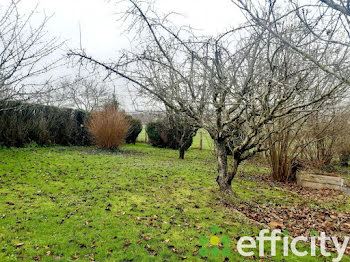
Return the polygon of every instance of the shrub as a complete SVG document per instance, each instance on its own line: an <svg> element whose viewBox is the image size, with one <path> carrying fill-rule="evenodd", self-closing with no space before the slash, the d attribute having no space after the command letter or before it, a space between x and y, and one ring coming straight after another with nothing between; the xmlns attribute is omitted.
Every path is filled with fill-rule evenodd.
<svg viewBox="0 0 350 262"><path fill-rule="evenodd" d="M296 175L299 170L304 169L306 165L305 161L299 159L300 151L304 148L305 144L300 143L304 136L303 132L303 128L305 124L305 119L297 122L293 125L288 128L283 128L288 123L292 121L289 117L285 119L281 119L274 123L276 129L280 129L280 131L270 136L267 142L269 149L268 153L271 170L271 176L273 180L281 182L291 182L296 181Z"/></svg>
<svg viewBox="0 0 350 262"><path fill-rule="evenodd" d="M189 149L193 142L193 138L196 134L198 129L195 125L191 124L190 120L185 116L178 114L172 113L170 112L165 120L165 124L167 128L167 135L168 145L167 147L175 149L179 149L179 158L184 160L185 151Z"/></svg>
<svg viewBox="0 0 350 262"><path fill-rule="evenodd" d="M164 147L174 149L179 149L179 157L183 160L185 151L192 145L193 139L196 133L198 128L191 125L183 118L178 115L174 114L170 114L162 121L158 121L149 123L146 127L146 131L149 137L149 140L152 146L159 147Z"/></svg>
<svg viewBox="0 0 350 262"><path fill-rule="evenodd" d="M338 138L337 142L335 146L335 151L338 156L340 164L339 162L339 164L344 167L348 167L349 166L350 156L350 127L347 123L343 128L342 132Z"/></svg>
<svg viewBox="0 0 350 262"><path fill-rule="evenodd" d="M0 103L0 144L9 147L20 147L33 142L41 146L46 145L91 145L91 140L84 125L85 120L87 117L87 113L83 111L33 104L10 101L5 103Z"/></svg>
<svg viewBox="0 0 350 262"><path fill-rule="evenodd" d="M165 132L163 124L161 121L155 121L147 124L146 129L146 131L148 135L150 144L153 146L158 147L165 147L167 140L166 142L166 138L164 134Z"/></svg>
<svg viewBox="0 0 350 262"><path fill-rule="evenodd" d="M271 174L273 179L281 182L292 181L296 181L296 172L300 169L306 168L319 169L326 168L330 166L334 157L338 155L342 164L346 166L349 156L347 152L350 152L350 143L347 147L348 136L347 138L348 130L347 118L339 107L335 109L317 112L301 120L296 122L288 128L281 129L288 122L292 122L294 119L281 119L274 124L281 126L280 131L272 136L268 139L271 169Z"/></svg>
<svg viewBox="0 0 350 262"><path fill-rule="evenodd" d="M163 125L163 135L165 138L163 139L166 144L167 149L168 148L174 149L178 149L182 146L180 144L181 136L182 136L181 132L184 126L184 123L180 121L176 122L176 121L173 117L169 116L168 117L168 118L164 120ZM193 143L190 141L189 146ZM188 149L188 148L189 147L185 148Z"/></svg>
<svg viewBox="0 0 350 262"><path fill-rule="evenodd" d="M124 143L126 135L128 131L129 127L128 121L123 113L118 111L115 107L106 107L101 111L96 111L91 113L91 116L87 127L89 131L93 136L96 143L100 148L109 149L115 149Z"/></svg>
<svg viewBox="0 0 350 262"><path fill-rule="evenodd" d="M129 128L125 141L127 143L131 143L135 144L138 136L142 130L142 126L141 121L132 117L127 115L126 118L127 119L129 124Z"/></svg>
<svg viewBox="0 0 350 262"><path fill-rule="evenodd" d="M273 180L281 182L296 181L296 170L292 169L294 158L294 154L292 153L293 149L290 148L291 137L289 129L285 131L281 131L281 132L275 136L278 136L278 140L276 142L272 142L272 139L269 140L270 143L269 152L271 171L271 175Z"/></svg>
<svg viewBox="0 0 350 262"><path fill-rule="evenodd" d="M350 156L350 152L349 152L343 151L345 152L341 152L339 156L340 165L344 167L348 167L349 166Z"/></svg>

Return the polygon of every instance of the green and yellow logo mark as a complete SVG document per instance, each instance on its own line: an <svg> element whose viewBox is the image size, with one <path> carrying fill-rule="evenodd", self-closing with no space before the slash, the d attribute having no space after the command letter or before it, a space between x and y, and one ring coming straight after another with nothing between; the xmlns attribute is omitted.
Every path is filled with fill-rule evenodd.
<svg viewBox="0 0 350 262"><path fill-rule="evenodd" d="M219 256L221 252L224 257L228 257L230 254L230 249L226 246L228 246L230 242L230 238L227 236L223 236L222 235L221 240L218 235L220 231L219 227L217 226L211 226L210 229L212 236L208 239L207 237L203 236L199 237L199 242L202 247L200 248L198 252L200 256L204 257L213 256Z"/></svg>

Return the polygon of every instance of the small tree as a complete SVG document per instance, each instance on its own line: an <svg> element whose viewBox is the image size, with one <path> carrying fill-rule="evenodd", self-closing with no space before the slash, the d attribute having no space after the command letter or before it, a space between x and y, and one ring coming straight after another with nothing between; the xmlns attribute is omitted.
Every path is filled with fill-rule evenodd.
<svg viewBox="0 0 350 262"><path fill-rule="evenodd" d="M168 141L168 145L167 147L175 149L179 149L179 158L184 160L185 152L192 146L193 138L196 134L198 129L186 115L177 114L173 112L173 113L169 110L167 114L167 117L165 121L166 127L167 133L166 131Z"/></svg>
<svg viewBox="0 0 350 262"><path fill-rule="evenodd" d="M47 84L49 80L43 80L43 75L47 73L56 66L59 60L55 59L48 59L62 44L57 38L47 38L46 26L50 17L44 16L40 23L36 27L32 24L36 11L35 9L26 15L21 14L18 6L22 2L10 0L0 4L0 102L18 100L27 100L41 94L45 93L52 87ZM6 111L6 108L1 109Z"/></svg>
<svg viewBox="0 0 350 262"><path fill-rule="evenodd" d="M102 111L96 111L92 112L88 125L87 124L88 129L93 136L97 145L101 148L108 149L115 149L124 143L126 135L128 131L129 127L128 121L123 113L119 111L114 107L110 106L106 106Z"/></svg>
<svg viewBox="0 0 350 262"><path fill-rule="evenodd" d="M193 139L198 129L187 121L185 116L183 119L180 115L168 113L166 117L162 120L151 122L146 126L146 131L149 137L152 146L160 147L164 147L179 150L179 158L184 160L185 151L192 145Z"/></svg>

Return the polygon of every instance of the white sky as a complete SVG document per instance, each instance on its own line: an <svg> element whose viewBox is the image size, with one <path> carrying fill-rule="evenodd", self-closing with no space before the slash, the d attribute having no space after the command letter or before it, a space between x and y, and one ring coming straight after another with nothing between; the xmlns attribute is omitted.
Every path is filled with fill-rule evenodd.
<svg viewBox="0 0 350 262"><path fill-rule="evenodd" d="M20 8L22 12L30 12L38 3L37 14L34 20L40 21L42 17L40 12L44 12L48 15L53 15L49 22L47 29L52 36L58 36L63 40L67 40L67 48L75 48L79 47L80 38L79 33L79 24L80 24L82 35L82 45L88 54L105 61L117 56L117 51L122 48L127 48L129 44L127 37L123 32L123 25L117 21L118 16L117 13L122 11L122 5L116 3L116 1L94 0L22 0ZM190 25L195 28L203 31L203 34L216 34L238 24L243 20L243 16L230 0L156 0L156 8L164 13L173 12L181 13L185 16L176 20L183 24ZM122 98L124 106L128 111L132 111L128 102L128 96L121 86L117 92ZM0 2L5 1L9 0L0 0Z"/></svg>

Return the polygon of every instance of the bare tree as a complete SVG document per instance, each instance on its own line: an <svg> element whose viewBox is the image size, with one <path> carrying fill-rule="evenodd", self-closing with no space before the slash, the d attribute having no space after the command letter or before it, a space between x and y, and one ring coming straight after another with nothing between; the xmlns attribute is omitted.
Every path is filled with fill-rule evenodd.
<svg viewBox="0 0 350 262"><path fill-rule="evenodd" d="M65 100L64 106L72 107L76 108L90 112L96 110L100 108L112 97L112 93L108 85L102 81L96 78L90 78L78 77L71 81L67 80L59 84L61 85L60 92L61 97Z"/></svg>
<svg viewBox="0 0 350 262"><path fill-rule="evenodd" d="M35 13L35 9L27 15L20 14L17 6L21 1L10 0L7 5L1 6L0 11L0 102L11 100L20 100L27 99L36 94L44 92L50 85L47 84L48 79L41 78L39 81L38 77L46 73L57 64L57 59L53 61L46 59L63 44L55 38L48 39L45 29L49 17L45 16L39 25L35 27L30 23Z"/></svg>
<svg viewBox="0 0 350 262"><path fill-rule="evenodd" d="M344 85L338 78L325 73L312 63L297 53L293 52L282 41L265 29L247 24L216 36L198 36L188 27L177 27L168 20L169 16L160 17L149 8L144 9L141 3L129 0L131 7L126 13L126 18L132 18L133 31L137 31L139 42L133 50L123 52L117 62L102 62L80 50L70 52L71 56L78 57L80 62L85 61L103 67L109 72L128 80L137 87L147 91L152 96L161 101L175 112L185 114L199 127L204 127L214 140L218 164L218 172L217 181L221 190L227 192L232 192L231 184L240 163L258 152L266 150L265 143L273 134L287 128L295 122L309 114L309 111L325 104L327 100L343 91ZM287 36L297 30L299 41L306 36L299 23L280 25ZM233 155L230 169L228 165L227 146L231 139L240 136L239 142L232 148ZM284 126L273 125L273 122L286 117L293 119ZM320 56L326 55L317 51L317 46L308 47Z"/></svg>
<svg viewBox="0 0 350 262"><path fill-rule="evenodd" d="M75 79L67 77L53 84L54 86L48 89L45 93L36 95L36 99L34 101L41 104L52 105L60 107L68 107L78 109L89 112L100 109L113 98L113 90L109 84L103 81L97 77L86 77L78 76L74 78Z"/></svg>
<svg viewBox="0 0 350 262"><path fill-rule="evenodd" d="M236 5L244 11L252 26L260 27L266 30L290 48L307 59L327 73L350 85L350 66L348 56L348 51L350 47L350 10L349 1L339 0L313 0L309 1L287 0L238 0L236 1L230 0ZM291 21L301 25L305 37L301 42L298 36L299 32L293 32L296 38L286 36L284 32L279 25L289 23ZM319 52L327 53L330 50L334 55L326 58L316 53L314 48L310 50L309 46L317 46Z"/></svg>

